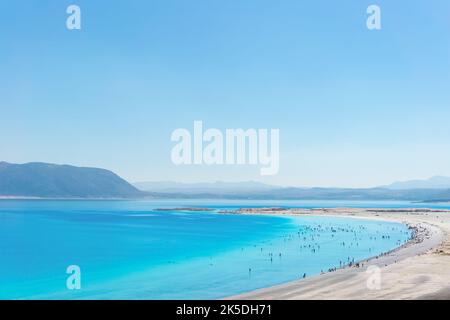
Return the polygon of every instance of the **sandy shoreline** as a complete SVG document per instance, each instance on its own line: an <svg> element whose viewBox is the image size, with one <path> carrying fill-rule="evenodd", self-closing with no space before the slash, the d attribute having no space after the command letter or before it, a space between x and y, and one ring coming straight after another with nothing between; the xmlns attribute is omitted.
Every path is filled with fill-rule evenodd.
<svg viewBox="0 0 450 320"><path fill-rule="evenodd" d="M278 209L272 208L260 209L244 209L233 212L235 214L266 214L289 215L324 215L371 219L400 222L408 225L418 230L415 239L400 247L382 256L363 261L363 268L350 267L333 272L254 291L231 297L229 299L270 300L284 299L289 300L312 299L324 299L328 300L339 299L357 300L364 299L450 299L450 211L425 209L348 209L344 208L326 209ZM368 284L374 276L374 272L368 272L368 268L373 271L374 266L379 267L380 283L379 288L369 288Z"/></svg>

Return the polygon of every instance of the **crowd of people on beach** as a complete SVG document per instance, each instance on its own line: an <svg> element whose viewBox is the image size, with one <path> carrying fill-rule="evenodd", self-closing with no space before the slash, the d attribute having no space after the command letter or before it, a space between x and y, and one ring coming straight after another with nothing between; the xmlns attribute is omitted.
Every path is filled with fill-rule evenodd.
<svg viewBox="0 0 450 320"><path fill-rule="evenodd" d="M298 242L298 246L299 252L305 260L310 259L314 259L323 247L329 249L331 244L336 244L337 240L339 246L347 250L348 253L352 253L360 257L363 250L367 250L370 255L376 248L376 246L370 246L366 249L360 248L360 244L368 240L373 242L377 241L390 240L392 237L389 231L399 231L397 227L393 227L384 234L380 230L368 231L366 226L361 224L356 226L352 225L335 226L320 224L313 226L302 226L297 230L296 234L289 233L283 237L284 244L288 245L292 242ZM339 260L339 263L325 270L321 270L321 273L330 272L334 272L348 267L363 268L367 261L358 261L354 255ZM283 259L283 252L271 252L272 242L266 246L260 246L260 251L263 256L268 256L268 261L272 264L277 260ZM390 251L378 254L371 258L376 260L390 253ZM405 240L397 240L396 244L399 246L411 238ZM307 277L307 272L300 273L300 278L303 279ZM253 269L249 266L249 275L252 275ZM412 238L415 230L409 230ZM288 250L288 256L293 255Z"/></svg>

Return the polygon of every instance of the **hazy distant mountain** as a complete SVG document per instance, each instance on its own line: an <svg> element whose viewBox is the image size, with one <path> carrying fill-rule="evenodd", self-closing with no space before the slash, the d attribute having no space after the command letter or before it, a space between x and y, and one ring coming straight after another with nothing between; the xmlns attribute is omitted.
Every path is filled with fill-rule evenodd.
<svg viewBox="0 0 450 320"><path fill-rule="evenodd" d="M450 177L436 176L426 180L412 180L408 181L396 182L392 184L384 187L386 188L395 190L420 189L450 189Z"/></svg>
<svg viewBox="0 0 450 320"><path fill-rule="evenodd" d="M256 182L244 182L232 183L228 182L200 183L152 182L134 183L134 185L142 190L149 191L156 193L158 197L165 198L192 199L224 199L253 200L362 200L407 201L433 201L450 199L450 188L434 189L413 189L405 190L401 189L375 188L367 188L363 189L351 188L311 188L281 187L273 186Z"/></svg>
<svg viewBox="0 0 450 320"><path fill-rule="evenodd" d="M59 165L43 163L12 164L4 162L0 162L0 196L25 197L60 198L130 198L143 196L143 193L111 171L95 168L85 168L66 165Z"/></svg>
<svg viewBox="0 0 450 320"><path fill-rule="evenodd" d="M439 199L450 199L450 193L448 189L420 189L398 190L382 188L353 189L349 188L287 188L285 189L277 190L270 192L270 195L266 193L261 194L258 196L262 199L270 197L274 199L292 199L315 200L373 200L396 201L429 201Z"/></svg>
<svg viewBox="0 0 450 320"><path fill-rule="evenodd" d="M382 188L356 189L334 188L278 188L265 191L244 192L228 193L211 191L197 192L193 191L187 192L175 192L159 193L158 196L167 198L190 199L226 199L249 200L343 200L366 201L415 201L419 202L426 201L450 201L450 189L421 189L397 190Z"/></svg>
<svg viewBox="0 0 450 320"><path fill-rule="evenodd" d="M162 193L172 193L195 194L202 194L206 193L219 194L236 194L260 192L279 189L280 187L269 185L254 181L240 182L225 182L219 181L211 183L181 183L166 181L161 181L159 182L138 182L133 184L139 189L146 191Z"/></svg>

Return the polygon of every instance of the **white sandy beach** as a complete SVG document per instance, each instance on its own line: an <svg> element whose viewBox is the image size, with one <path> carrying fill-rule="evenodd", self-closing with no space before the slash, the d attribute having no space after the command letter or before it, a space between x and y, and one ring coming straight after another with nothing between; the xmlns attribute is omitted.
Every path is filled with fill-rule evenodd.
<svg viewBox="0 0 450 320"><path fill-rule="evenodd" d="M362 262L364 266L359 268L351 267L313 277L230 297L230 299L283 300L318 299L332 300L337 299L355 300L368 299L450 299L450 211L410 209L318 209L311 210L301 209L294 209L283 211L273 210L247 209L236 213L241 214L282 214L327 215L386 220L405 223L417 229L417 237L405 245L385 255ZM380 267L380 288L374 289L369 289L367 284L368 280L374 273L367 273L367 268L374 265Z"/></svg>

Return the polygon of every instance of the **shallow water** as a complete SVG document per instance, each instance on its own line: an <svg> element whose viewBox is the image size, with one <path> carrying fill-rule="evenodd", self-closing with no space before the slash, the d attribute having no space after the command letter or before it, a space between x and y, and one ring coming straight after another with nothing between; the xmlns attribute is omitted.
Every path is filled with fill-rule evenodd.
<svg viewBox="0 0 450 320"><path fill-rule="evenodd" d="M0 201L0 299L7 299L115 299L215 299L312 275L351 262L356 261L388 251L407 241L410 236L408 228L401 224L358 219L323 217L290 217L227 215L219 214L216 210L252 206L333 207L333 203L252 202L178 201L21 201ZM77 264L81 269L81 290L67 290L66 285L66 267ZM170 208L188 206L201 206L215 209L210 212L152 211L156 208ZM366 203L366 207L383 207L382 203ZM393 207L393 203L385 203L385 207ZM348 202L346 206L358 206Z"/></svg>

